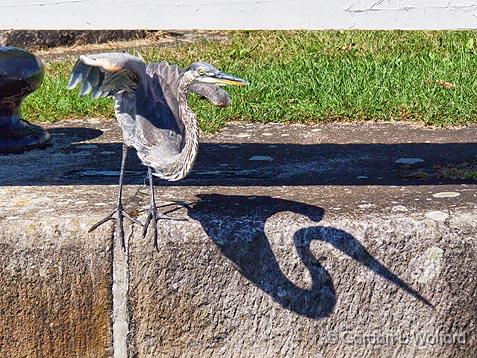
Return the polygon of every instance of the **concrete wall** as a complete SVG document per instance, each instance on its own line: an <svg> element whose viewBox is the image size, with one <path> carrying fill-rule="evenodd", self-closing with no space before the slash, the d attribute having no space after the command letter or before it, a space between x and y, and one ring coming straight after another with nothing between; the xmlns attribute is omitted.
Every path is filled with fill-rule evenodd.
<svg viewBox="0 0 477 358"><path fill-rule="evenodd" d="M280 0L147 0L120 0L116 1L102 0L20 0L13 2L9 0L0 0L0 29L354 29L457 29L477 27L477 0Z"/></svg>
<svg viewBox="0 0 477 358"><path fill-rule="evenodd" d="M71 357L92 358L121 357L129 349L131 358L185 357L236 358L335 358L375 357L458 358L477 357L477 185L452 178L435 185L424 185L422 179L396 179L399 166L394 161L401 156L423 158L428 169L442 161L450 165L477 157L474 140L477 126L451 130L426 129L399 124L337 125L316 127L251 124L230 124L221 133L203 139L194 172L177 186L156 185L157 205L170 217L159 221L159 249L154 249L150 235L143 240L140 228L126 226L130 255L119 255L111 223L89 234L89 227L109 212L115 201L117 177L108 176L118 168L121 132L115 122L92 119L57 123L49 129L55 145L43 151L31 151L22 155L0 156L0 357ZM133 153L128 157L124 205L131 214L144 214L148 206L148 188L143 185L144 170ZM249 161L254 154L268 154L273 161ZM360 173L366 173L370 178L353 180ZM189 204L185 207L170 204L172 200ZM370 142L379 137L380 144Z"/></svg>

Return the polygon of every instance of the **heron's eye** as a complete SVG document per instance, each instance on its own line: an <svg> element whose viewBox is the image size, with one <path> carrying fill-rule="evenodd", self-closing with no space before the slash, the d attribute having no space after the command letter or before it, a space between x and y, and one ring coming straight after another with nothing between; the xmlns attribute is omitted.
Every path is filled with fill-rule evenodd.
<svg viewBox="0 0 477 358"><path fill-rule="evenodd" d="M205 74L205 70L204 69L200 69L199 68L198 73L200 76L204 76Z"/></svg>

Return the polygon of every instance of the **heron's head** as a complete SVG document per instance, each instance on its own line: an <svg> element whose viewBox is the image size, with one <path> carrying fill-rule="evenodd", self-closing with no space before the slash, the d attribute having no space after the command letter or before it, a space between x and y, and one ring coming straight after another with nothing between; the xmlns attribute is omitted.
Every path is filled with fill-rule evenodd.
<svg viewBox="0 0 477 358"><path fill-rule="evenodd" d="M212 65L202 62L195 62L190 66L188 70L194 77L196 82L213 84L218 85L228 85L243 86L248 85L248 82L240 78L222 72Z"/></svg>

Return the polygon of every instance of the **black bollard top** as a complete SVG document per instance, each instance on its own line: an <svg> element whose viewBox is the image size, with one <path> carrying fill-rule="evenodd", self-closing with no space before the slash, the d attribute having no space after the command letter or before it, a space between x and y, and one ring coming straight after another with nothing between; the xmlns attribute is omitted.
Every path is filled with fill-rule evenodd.
<svg viewBox="0 0 477 358"><path fill-rule="evenodd" d="M42 81L44 73L44 68L40 61L32 54L22 49L8 46L0 46L0 106L9 103L19 103L21 99L35 90L39 86Z"/></svg>
<svg viewBox="0 0 477 358"><path fill-rule="evenodd" d="M37 125L29 123L20 117L20 106L24 97L36 90L43 80L44 72L44 68L40 61L32 54L22 49L8 46L0 46L0 154L19 153L36 148L44 148L50 145L50 136L44 129Z"/></svg>

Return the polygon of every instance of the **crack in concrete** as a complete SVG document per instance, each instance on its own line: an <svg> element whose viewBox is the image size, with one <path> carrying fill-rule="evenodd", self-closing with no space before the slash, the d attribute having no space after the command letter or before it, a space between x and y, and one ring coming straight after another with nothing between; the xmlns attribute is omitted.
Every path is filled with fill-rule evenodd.
<svg viewBox="0 0 477 358"><path fill-rule="evenodd" d="M129 241L133 234L135 226L131 226L130 234L125 236L125 243L126 247L124 250L120 240L116 238L115 232L112 237L113 254L112 258L113 274L112 295L113 299L112 328L113 358L125 358L129 357L129 348L128 344L129 328L129 323L130 319L128 299L129 293Z"/></svg>

